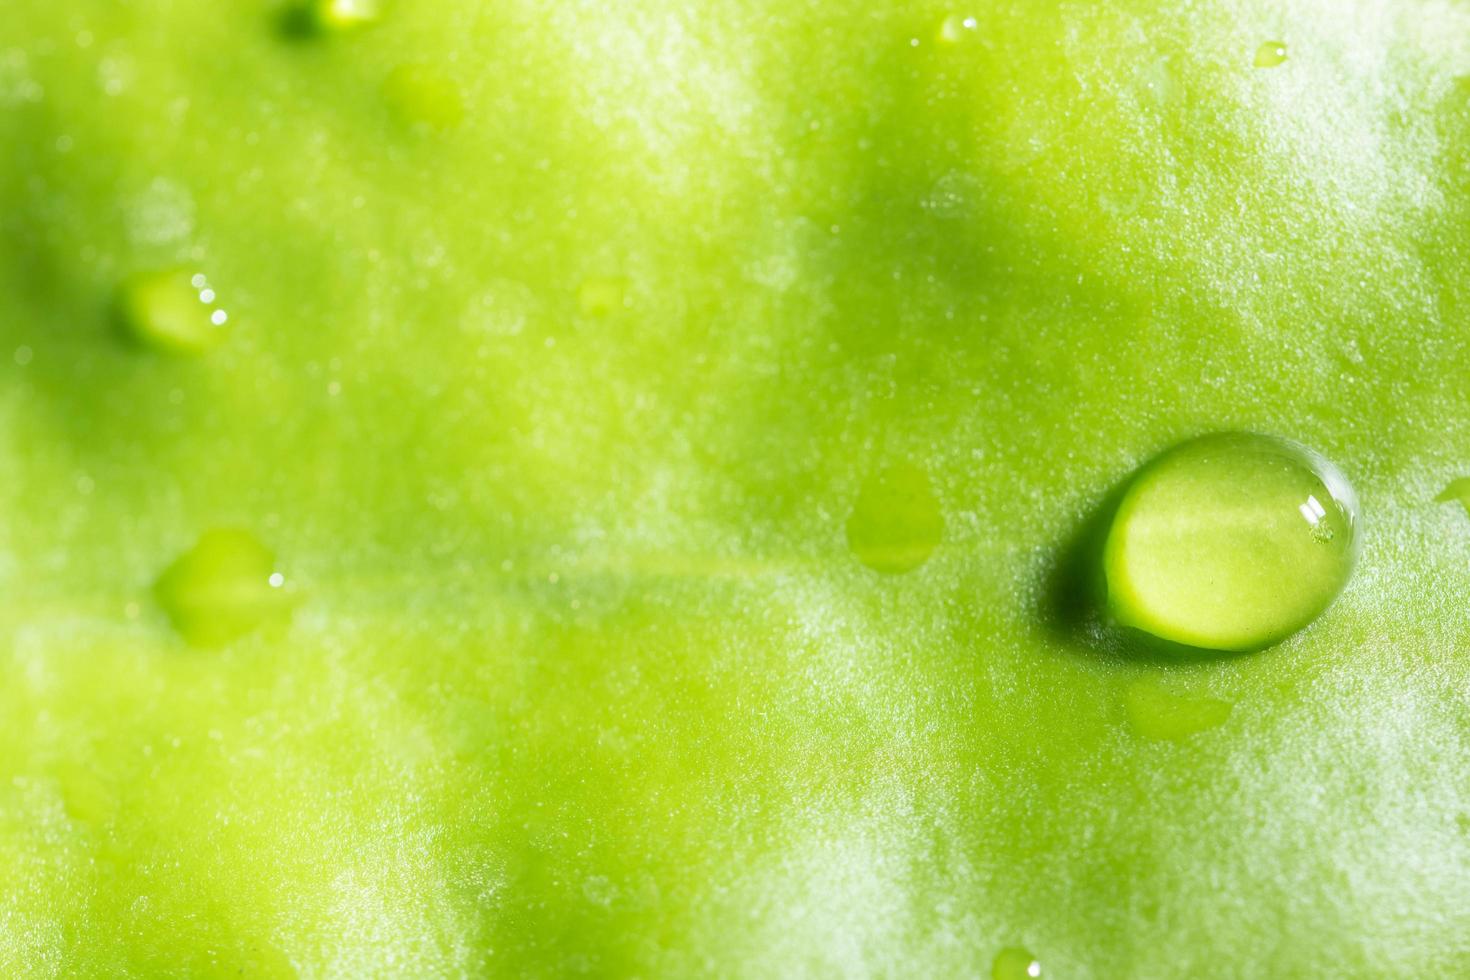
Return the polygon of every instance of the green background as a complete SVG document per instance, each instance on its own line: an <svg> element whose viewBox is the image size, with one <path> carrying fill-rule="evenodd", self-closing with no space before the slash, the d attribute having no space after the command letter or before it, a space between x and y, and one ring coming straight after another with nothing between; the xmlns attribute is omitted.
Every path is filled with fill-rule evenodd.
<svg viewBox="0 0 1470 980"><path fill-rule="evenodd" d="M1466 514L1432 499L1464 467L1469 426L1470 8L1453 0L875 4L846 0L398 3L377 28L338 37L293 36L271 4L244 0L7 0L0 12L0 754L0 971L10 976L985 975L1001 948L1025 946L1052 977L1455 976L1470 970L1470 691ZM1260 655L1179 667L1118 651L1063 607L1069 542L1130 470L1175 439L1228 427L1273 432L1318 448L1355 482L1366 527L1358 570L1338 604L1306 632ZM184 644L149 589L207 529L245 527L277 554L295 614L213 651ZM231 319L229 340L200 359L173 358L122 343L109 312L120 281L184 261L206 271ZM943 518L942 542L917 570L882 576L852 556L847 525L865 484L898 466L922 470ZM1282 66L1252 67L1264 41L1288 46ZM950 15L977 18L952 44L939 35Z"/></svg>

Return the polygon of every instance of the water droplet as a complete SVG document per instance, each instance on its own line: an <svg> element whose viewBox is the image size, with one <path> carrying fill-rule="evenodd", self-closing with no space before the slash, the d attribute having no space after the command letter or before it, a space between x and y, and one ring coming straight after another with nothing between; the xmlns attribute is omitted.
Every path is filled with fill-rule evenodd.
<svg viewBox="0 0 1470 980"><path fill-rule="evenodd" d="M886 574L897 574L913 570L926 562L942 540L944 524L941 508L925 470L912 464L902 463L875 473L864 482L846 527L848 545L856 557L871 569Z"/></svg>
<svg viewBox="0 0 1470 980"><path fill-rule="evenodd" d="M455 82L432 66L420 64L407 64L394 69L385 79L382 89L385 101L395 116L408 125L442 131L452 130L462 121L464 110L460 90Z"/></svg>
<svg viewBox="0 0 1470 980"><path fill-rule="evenodd" d="M993 962L991 973L992 980L1036 980L1042 976L1041 964L1029 951L1019 947L1010 947L1000 951Z"/></svg>
<svg viewBox="0 0 1470 980"><path fill-rule="evenodd" d="M1139 680L1130 685L1125 695L1125 707L1130 728L1151 739L1178 740L1224 724L1234 706L1229 702L1210 697L1193 696L1174 692L1152 680Z"/></svg>
<svg viewBox="0 0 1470 980"><path fill-rule="evenodd" d="M288 609L278 589L284 581L274 569L274 556L248 531L218 528L202 535L196 545L172 563L155 584L154 595L181 635L193 646L216 647L250 632Z"/></svg>
<svg viewBox="0 0 1470 980"><path fill-rule="evenodd" d="M1329 605L1349 577L1356 552L1356 499L1345 478L1331 463L1300 445L1274 437L1245 433L1219 433L1187 441L1161 454L1138 471L1124 493L1109 530L1103 557L1108 607L1119 623L1184 646L1223 651L1247 651L1271 645L1307 625Z"/></svg>
<svg viewBox="0 0 1470 980"><path fill-rule="evenodd" d="M975 17L955 14L947 17L942 21L936 35L936 42L942 46L962 44L976 37L978 33L978 22Z"/></svg>
<svg viewBox="0 0 1470 980"><path fill-rule="evenodd" d="M1259 68L1276 68L1287 61L1287 48L1284 43L1277 41L1268 41L1263 43L1257 48L1254 58L1254 67Z"/></svg>
<svg viewBox="0 0 1470 980"><path fill-rule="evenodd" d="M32 348L26 345L21 345L14 350L13 358L16 364L23 367L28 365L32 362L34 355Z"/></svg>
<svg viewBox="0 0 1470 980"><path fill-rule="evenodd" d="M578 294L579 308L584 316L593 317L606 317L624 308L626 288L626 281L619 277L591 277L584 281L579 288Z"/></svg>
<svg viewBox="0 0 1470 980"><path fill-rule="evenodd" d="M200 354L218 345L226 335L225 325L229 317L224 310L212 307L217 297L203 275L187 268L173 268L139 274L126 281L120 290L119 309L123 324L130 336L143 345L154 349L183 354Z"/></svg>
<svg viewBox="0 0 1470 980"><path fill-rule="evenodd" d="M1442 492L1435 498L1436 502L1459 502L1470 513L1470 477L1461 477L1450 482Z"/></svg>

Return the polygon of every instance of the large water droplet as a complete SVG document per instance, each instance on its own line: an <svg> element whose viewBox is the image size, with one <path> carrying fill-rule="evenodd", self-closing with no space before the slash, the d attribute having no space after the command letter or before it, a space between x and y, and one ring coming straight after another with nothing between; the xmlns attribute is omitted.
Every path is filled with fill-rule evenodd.
<svg viewBox="0 0 1470 980"><path fill-rule="evenodd" d="M1180 645L1219 651L1248 651L1271 645L1307 625L1329 605L1349 577L1356 551L1357 502L1345 478L1331 463L1300 445L1274 437L1244 433L1222 433L1197 438L1170 449L1142 467L1127 487L1110 526L1103 557L1109 609L1118 622Z"/></svg>
<svg viewBox="0 0 1470 980"><path fill-rule="evenodd" d="M289 609L283 590L284 580L275 570L274 555L246 530L218 529L204 533L196 545L172 563L155 585L155 596L181 635L192 645L209 647L222 645L255 629Z"/></svg>
<svg viewBox="0 0 1470 980"><path fill-rule="evenodd" d="M219 298L204 274L186 266L139 274L127 280L120 289L119 308L123 325L133 339L148 347L173 353L200 354L217 346L227 334L228 313L219 305Z"/></svg>
<svg viewBox="0 0 1470 980"><path fill-rule="evenodd" d="M1019 947L1009 947L1001 951L993 961L991 973L992 980L1036 980L1042 976L1041 964L1029 951Z"/></svg>
<svg viewBox="0 0 1470 980"><path fill-rule="evenodd" d="M885 574L898 574L917 568L929 558L942 539L944 526L941 509L926 472L918 466L902 463L874 473L863 484L847 525L847 540L852 552L868 567Z"/></svg>

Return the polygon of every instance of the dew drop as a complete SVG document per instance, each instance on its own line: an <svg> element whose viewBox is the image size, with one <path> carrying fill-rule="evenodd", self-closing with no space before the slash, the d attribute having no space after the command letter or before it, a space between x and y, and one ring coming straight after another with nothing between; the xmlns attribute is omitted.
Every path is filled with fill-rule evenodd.
<svg viewBox="0 0 1470 980"><path fill-rule="evenodd" d="M462 121L464 110L460 90L455 82L432 66L423 64L407 64L394 69L386 78L382 88L383 96L391 112L406 125L441 131L452 130Z"/></svg>
<svg viewBox="0 0 1470 980"><path fill-rule="evenodd" d="M1356 552L1357 499L1341 472L1324 458L1300 445L1274 437L1245 433L1220 433L1189 440L1163 453L1140 469L1127 486L1112 520L1102 555L1108 608L1118 623L1186 647L1220 651L1250 651L1276 643L1310 623L1331 603L1350 575Z"/></svg>
<svg viewBox="0 0 1470 980"><path fill-rule="evenodd" d="M188 268L172 268L137 274L123 283L118 298L118 307L123 327L131 338L144 346L157 350L183 354L201 354L217 346L226 337L227 313L215 305L217 298L203 275Z"/></svg>
<svg viewBox="0 0 1470 980"><path fill-rule="evenodd" d="M1018 947L1010 947L1000 951L993 962L991 973L992 980L1036 980L1042 976L1041 964L1028 950Z"/></svg>
<svg viewBox="0 0 1470 980"><path fill-rule="evenodd" d="M1256 50L1254 58L1254 67L1259 68L1275 68L1285 63L1287 59L1287 48L1284 43L1277 41L1268 41L1261 44Z"/></svg>
<svg viewBox="0 0 1470 980"><path fill-rule="evenodd" d="M855 556L871 569L886 574L898 574L913 570L926 562L942 540L944 527L942 511L925 469L909 463L902 463L874 473L863 483L846 528L848 545Z"/></svg>
<svg viewBox="0 0 1470 980"><path fill-rule="evenodd" d="M193 646L217 647L248 633L288 610L279 590L284 581L274 569L274 555L246 530L216 529L203 533L196 545L173 562L160 577L154 588L155 597L181 635Z"/></svg>

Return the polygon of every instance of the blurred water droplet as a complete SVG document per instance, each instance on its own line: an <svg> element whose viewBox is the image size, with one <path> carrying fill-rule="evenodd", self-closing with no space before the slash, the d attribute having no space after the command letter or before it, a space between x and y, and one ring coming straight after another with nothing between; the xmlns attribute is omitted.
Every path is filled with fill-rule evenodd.
<svg viewBox="0 0 1470 980"><path fill-rule="evenodd" d="M205 532L196 544L168 567L155 585L154 594L179 633L192 645L209 647L221 645L252 631L269 620L290 610L279 591L283 580L274 569L274 556L250 532L235 529L218 529Z"/></svg>
<svg viewBox="0 0 1470 980"><path fill-rule="evenodd" d="M584 316L593 317L606 317L624 308L626 289L626 281L620 277L592 277L583 281L578 291L579 308Z"/></svg>
<svg viewBox="0 0 1470 980"><path fill-rule="evenodd" d="M1287 59L1287 49L1284 43L1277 41L1268 41L1263 43L1257 48L1254 58L1254 67L1259 68L1275 68L1285 63Z"/></svg>
<svg viewBox="0 0 1470 980"><path fill-rule="evenodd" d="M455 81L434 67L426 64L409 64L400 66L389 73L383 84L382 93L389 108L400 121L415 127L441 131L451 130L459 125L463 118L464 108L461 93Z"/></svg>
<svg viewBox="0 0 1470 980"><path fill-rule="evenodd" d="M1036 980L1042 976L1041 964L1029 951L1019 947L1009 947L1001 951L993 961L991 973L992 980Z"/></svg>
<svg viewBox="0 0 1470 980"><path fill-rule="evenodd" d="M204 275L187 268L172 268L138 274L124 282L119 293L119 311L124 328L134 340L152 349L180 354L200 354L217 346L226 336L227 313L215 305L217 298Z"/></svg>

